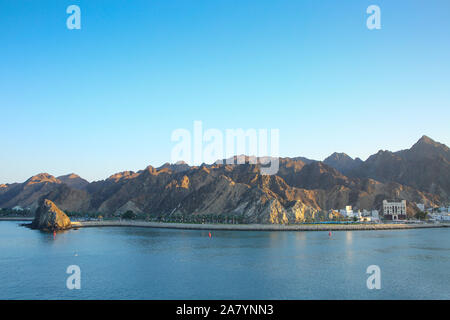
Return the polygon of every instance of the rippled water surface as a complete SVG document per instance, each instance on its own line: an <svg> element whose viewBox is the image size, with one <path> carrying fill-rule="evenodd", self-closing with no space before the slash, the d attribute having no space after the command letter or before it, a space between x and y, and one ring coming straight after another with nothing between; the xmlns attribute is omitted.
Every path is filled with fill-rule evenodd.
<svg viewBox="0 0 450 320"><path fill-rule="evenodd" d="M53 235L21 227L19 222L0 221L0 299L450 299L450 228L410 230L334 232L330 238L327 232L270 232L214 231L210 240L207 231L177 230L141 228L87 228L59 233L54 240ZM81 269L81 290L68 290L66 286L66 270L69 265L78 265ZM368 290L366 284L367 277L366 270L369 265L378 265L381 269L381 290Z"/></svg>

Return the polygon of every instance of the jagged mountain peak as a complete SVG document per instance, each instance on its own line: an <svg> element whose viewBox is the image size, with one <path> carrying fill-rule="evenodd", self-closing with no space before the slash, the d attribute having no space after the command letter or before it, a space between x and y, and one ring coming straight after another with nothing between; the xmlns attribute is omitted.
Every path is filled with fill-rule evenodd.
<svg viewBox="0 0 450 320"><path fill-rule="evenodd" d="M138 172L139 175L148 176L156 176L162 173L170 173L175 172L174 167L162 167L156 168L150 165L143 170Z"/></svg>
<svg viewBox="0 0 450 320"><path fill-rule="evenodd" d="M417 142L417 144L421 144L425 143L428 144L432 144L434 145L438 143L426 135L423 135Z"/></svg>
<svg viewBox="0 0 450 320"><path fill-rule="evenodd" d="M164 169L168 169L175 172L180 172L187 171L190 167L186 162L182 161L179 161L174 164L168 163L168 162L157 168L158 171Z"/></svg>
<svg viewBox="0 0 450 320"><path fill-rule="evenodd" d="M116 182L120 180L129 178L134 176L137 174L133 171L124 171L122 172L116 173L107 178L107 180L111 181L115 181Z"/></svg>
<svg viewBox="0 0 450 320"><path fill-rule="evenodd" d="M298 156L300 157L297 157L291 158L291 160L296 161L301 161L306 164L309 164L317 160L313 160L305 157Z"/></svg>
<svg viewBox="0 0 450 320"><path fill-rule="evenodd" d="M152 175L157 175L162 172L170 171L169 168L156 168L150 165L146 167L145 171L146 173L150 173Z"/></svg>
<svg viewBox="0 0 450 320"><path fill-rule="evenodd" d="M440 196L444 199L449 199L450 195L450 155L449 148L444 144L437 142L425 135L424 135L409 149L393 152L385 150L381 150L367 159L362 165L350 174L360 178L372 178L382 182L397 182L404 185L410 186L419 190Z"/></svg>
<svg viewBox="0 0 450 320"><path fill-rule="evenodd" d="M354 160L350 156L345 153L341 152L334 152L328 157L323 161L327 161L325 160L330 159L340 160L345 159Z"/></svg>
<svg viewBox="0 0 450 320"><path fill-rule="evenodd" d="M327 165L334 168L342 173L346 174L352 170L359 166L364 162L359 158L354 159L345 153L341 153L335 152L326 158L323 162Z"/></svg>
<svg viewBox="0 0 450 320"><path fill-rule="evenodd" d="M72 179L81 178L80 176L74 173L71 173L57 177L59 179Z"/></svg>
<svg viewBox="0 0 450 320"><path fill-rule="evenodd" d="M374 162L375 161L379 161L382 159L389 159L396 158L396 154L395 153L388 150L379 150L377 153L370 156L368 158L366 161L366 163Z"/></svg>
<svg viewBox="0 0 450 320"><path fill-rule="evenodd" d="M72 187L76 189L82 189L86 187L89 183L88 181L82 178L78 175L74 173L71 173L66 175L60 176L57 179L71 187Z"/></svg>
<svg viewBox="0 0 450 320"><path fill-rule="evenodd" d="M41 183L45 182L56 183L61 183L61 181L53 176L47 173L40 173L38 174L33 176L28 179L25 183L25 184L29 185L30 184Z"/></svg>
<svg viewBox="0 0 450 320"><path fill-rule="evenodd" d="M450 151L450 150L446 145L436 141L425 135L424 134L409 150L409 152L420 153L437 153L446 156L446 158L448 158Z"/></svg>

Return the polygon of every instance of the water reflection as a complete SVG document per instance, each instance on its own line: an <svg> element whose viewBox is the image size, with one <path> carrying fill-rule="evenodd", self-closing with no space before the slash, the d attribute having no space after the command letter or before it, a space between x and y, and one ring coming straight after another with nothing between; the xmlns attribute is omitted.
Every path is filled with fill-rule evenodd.
<svg viewBox="0 0 450 320"><path fill-rule="evenodd" d="M353 242L353 232L350 231L346 231L345 234L346 244L347 246L351 246Z"/></svg>
<svg viewBox="0 0 450 320"><path fill-rule="evenodd" d="M347 263L352 263L353 261L353 232L351 231L346 231L345 237L346 251L346 255Z"/></svg>
<svg viewBox="0 0 450 320"><path fill-rule="evenodd" d="M449 257L450 229L391 231L334 232L330 238L327 232L287 232L213 231L211 240L207 231L136 228L88 228L60 233L54 241L52 235L7 224L0 223L0 280L2 287L0 298L53 298L74 299L228 299L357 299L450 298ZM82 269L86 287L75 295L69 290L59 289L66 279L65 270L69 264L78 264ZM383 289L378 292L369 292L365 286L367 265L378 264L383 271Z"/></svg>

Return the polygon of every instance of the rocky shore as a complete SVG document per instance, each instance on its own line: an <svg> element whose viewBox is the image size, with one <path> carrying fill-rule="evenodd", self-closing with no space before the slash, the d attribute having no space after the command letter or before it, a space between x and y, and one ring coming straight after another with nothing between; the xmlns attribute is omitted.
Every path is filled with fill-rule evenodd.
<svg viewBox="0 0 450 320"><path fill-rule="evenodd" d="M386 230L405 229L428 228L437 228L450 227L450 224L309 224L287 225L253 224L242 224L238 225L230 224L195 224L173 223L164 223L139 221L114 220L110 221L95 221L75 222L71 223L73 228L92 227L137 227L160 228L182 229L199 230L225 230L248 231L335 231L368 230Z"/></svg>

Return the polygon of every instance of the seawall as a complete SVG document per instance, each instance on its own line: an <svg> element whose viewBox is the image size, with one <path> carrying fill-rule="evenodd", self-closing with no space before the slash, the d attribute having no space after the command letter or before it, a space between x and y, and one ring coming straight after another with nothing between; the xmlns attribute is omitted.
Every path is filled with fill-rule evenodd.
<svg viewBox="0 0 450 320"><path fill-rule="evenodd" d="M35 219L32 217L0 217L0 221L32 221Z"/></svg>
<svg viewBox="0 0 450 320"><path fill-rule="evenodd" d="M330 224L315 224L285 225L255 224L242 224L238 225L216 224L195 224L173 223L165 223L138 221L125 221L127 220L115 221L96 221L74 222L71 226L75 228L92 227L137 227L160 228L199 230L225 230L248 231L330 231L373 230L387 230L406 229L429 228L441 228L450 227L450 224Z"/></svg>

